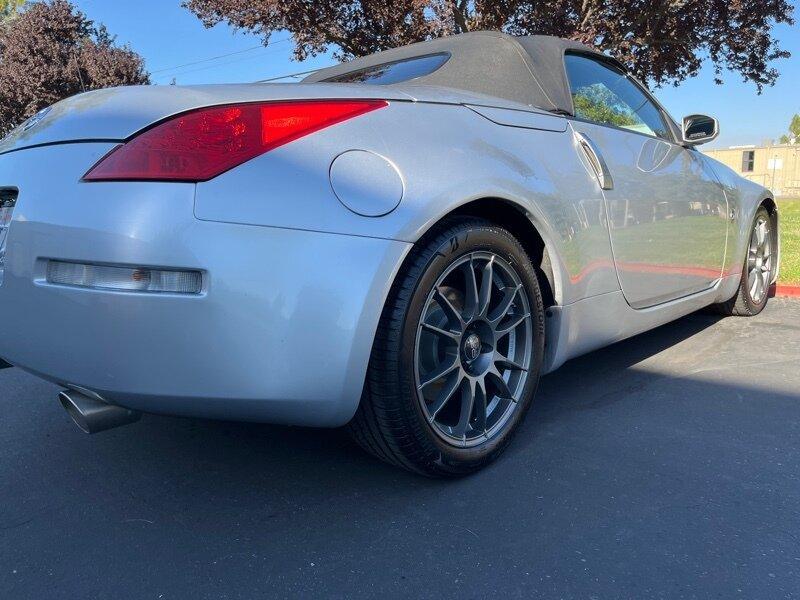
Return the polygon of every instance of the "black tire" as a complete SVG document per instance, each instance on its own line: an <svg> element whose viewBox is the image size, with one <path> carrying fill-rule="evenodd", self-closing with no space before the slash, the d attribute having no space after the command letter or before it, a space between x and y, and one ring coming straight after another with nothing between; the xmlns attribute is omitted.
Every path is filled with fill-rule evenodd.
<svg viewBox="0 0 800 600"><path fill-rule="evenodd" d="M530 405L538 383L544 354L544 312L541 292L534 267L519 241L505 229L480 219L460 217L446 220L419 241L405 262L391 290L377 330L360 405L348 428L353 439L368 452L389 463L419 474L436 477L449 477L465 475L478 470L494 460L506 447ZM530 319L525 321L525 330L533 333L527 348L531 348L530 361L527 366L527 380L518 380L517 391L519 397L507 421L499 423L494 434L485 441L478 439L472 447L461 447L444 439L425 416L415 377L418 331L430 294L445 271L466 255L473 256L477 252L492 253L513 267L525 291ZM484 393L484 407L490 394Z"/></svg>
<svg viewBox="0 0 800 600"><path fill-rule="evenodd" d="M710 307L713 312L726 316L743 316L748 317L758 315L766 307L769 296L768 286L758 297L754 298L749 283L750 243L748 238L748 252L743 265L740 285L735 295L726 302L715 304ZM763 205L757 211L751 227L751 236L754 229L761 219L768 224L769 229L767 233L771 250L772 261L769 270L768 280L770 284L775 272L777 257L777 241L776 220Z"/></svg>

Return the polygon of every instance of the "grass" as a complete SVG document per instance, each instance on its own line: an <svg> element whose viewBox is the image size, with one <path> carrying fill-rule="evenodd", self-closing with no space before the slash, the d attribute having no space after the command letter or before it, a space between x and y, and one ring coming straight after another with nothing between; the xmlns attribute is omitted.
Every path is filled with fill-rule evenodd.
<svg viewBox="0 0 800 600"><path fill-rule="evenodd" d="M780 218L781 250L781 261L779 283L784 284L800 284L800 198L791 200L778 200L778 207Z"/></svg>

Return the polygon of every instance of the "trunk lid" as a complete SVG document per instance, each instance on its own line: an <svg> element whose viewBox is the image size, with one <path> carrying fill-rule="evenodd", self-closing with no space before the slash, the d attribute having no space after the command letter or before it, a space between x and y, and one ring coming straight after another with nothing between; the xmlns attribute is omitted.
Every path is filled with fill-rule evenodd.
<svg viewBox="0 0 800 600"><path fill-rule="evenodd" d="M61 101L15 129L0 141L0 154L29 147L68 142L122 142L151 125L174 115L199 108L225 104L268 101L315 99L377 99L507 108L553 116L538 108L494 97L450 88L409 84L381 85L334 83L264 83L185 86L137 86L110 88L83 93Z"/></svg>
<svg viewBox="0 0 800 600"><path fill-rule="evenodd" d="M180 86L143 86L121 87L92 91L69 98L55 104L38 118L23 124L0 141L0 154L28 147L66 142L91 141L123 141L145 128L168 117L197 108L234 103L322 98L330 99L377 98L389 100L415 100L412 96L396 89L355 84L252 84Z"/></svg>

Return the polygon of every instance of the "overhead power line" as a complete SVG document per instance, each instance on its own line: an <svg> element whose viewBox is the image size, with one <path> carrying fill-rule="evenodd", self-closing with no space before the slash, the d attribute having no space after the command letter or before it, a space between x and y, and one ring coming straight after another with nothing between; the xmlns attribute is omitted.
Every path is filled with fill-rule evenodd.
<svg viewBox="0 0 800 600"><path fill-rule="evenodd" d="M310 74L320 70L327 67L320 67L320 68L289 74L256 81L253 83L264 83L281 80L282 79L296 78L301 76Z"/></svg>
<svg viewBox="0 0 800 600"><path fill-rule="evenodd" d="M287 42L292 39L289 37L271 42L266 46L261 44L237 51L219 55L166 68L158 69L150 72L151 75L159 73L170 72L175 71L182 68L196 65L246 53L261 48L269 48L278 44Z"/></svg>
<svg viewBox="0 0 800 600"><path fill-rule="evenodd" d="M174 77L179 77L194 73L222 67L247 61L257 60L263 58L263 55L259 55L242 57L233 60L221 62L214 64L199 67L192 69L184 70L160 75L155 78L157 80L163 80Z"/></svg>

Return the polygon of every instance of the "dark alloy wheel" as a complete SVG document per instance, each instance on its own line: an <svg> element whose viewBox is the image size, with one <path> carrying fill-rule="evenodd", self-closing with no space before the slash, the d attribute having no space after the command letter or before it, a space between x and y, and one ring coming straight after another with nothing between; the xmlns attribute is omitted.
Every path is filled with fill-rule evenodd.
<svg viewBox="0 0 800 600"><path fill-rule="evenodd" d="M756 212L751 229L740 285L735 296L726 302L714 305L713 309L722 315L754 316L760 313L766 306L769 296L769 291L776 272L777 264L777 218L761 205Z"/></svg>
<svg viewBox="0 0 800 600"><path fill-rule="evenodd" d="M766 299L772 279L774 256L771 229L771 220L768 214L758 213L756 217L749 244L747 262L745 268L747 290L750 298L754 304L759 305Z"/></svg>
<svg viewBox="0 0 800 600"><path fill-rule="evenodd" d="M544 350L544 311L536 271L519 241L503 228L478 219L459 218L442 224L418 243L399 274L386 305L376 337L361 405L348 429L359 444L383 460L423 474L438 476L462 475L477 470L495 458L504 449L531 402L539 378Z"/></svg>
<svg viewBox="0 0 800 600"><path fill-rule="evenodd" d="M479 251L464 255L452 263L440 277L430 292L419 324L415 348L415 373L418 399L423 412L436 433L449 443L466 447L482 443L500 431L517 407L528 376L532 345L532 320L528 298L520 279L514 268L501 257L491 252Z"/></svg>

